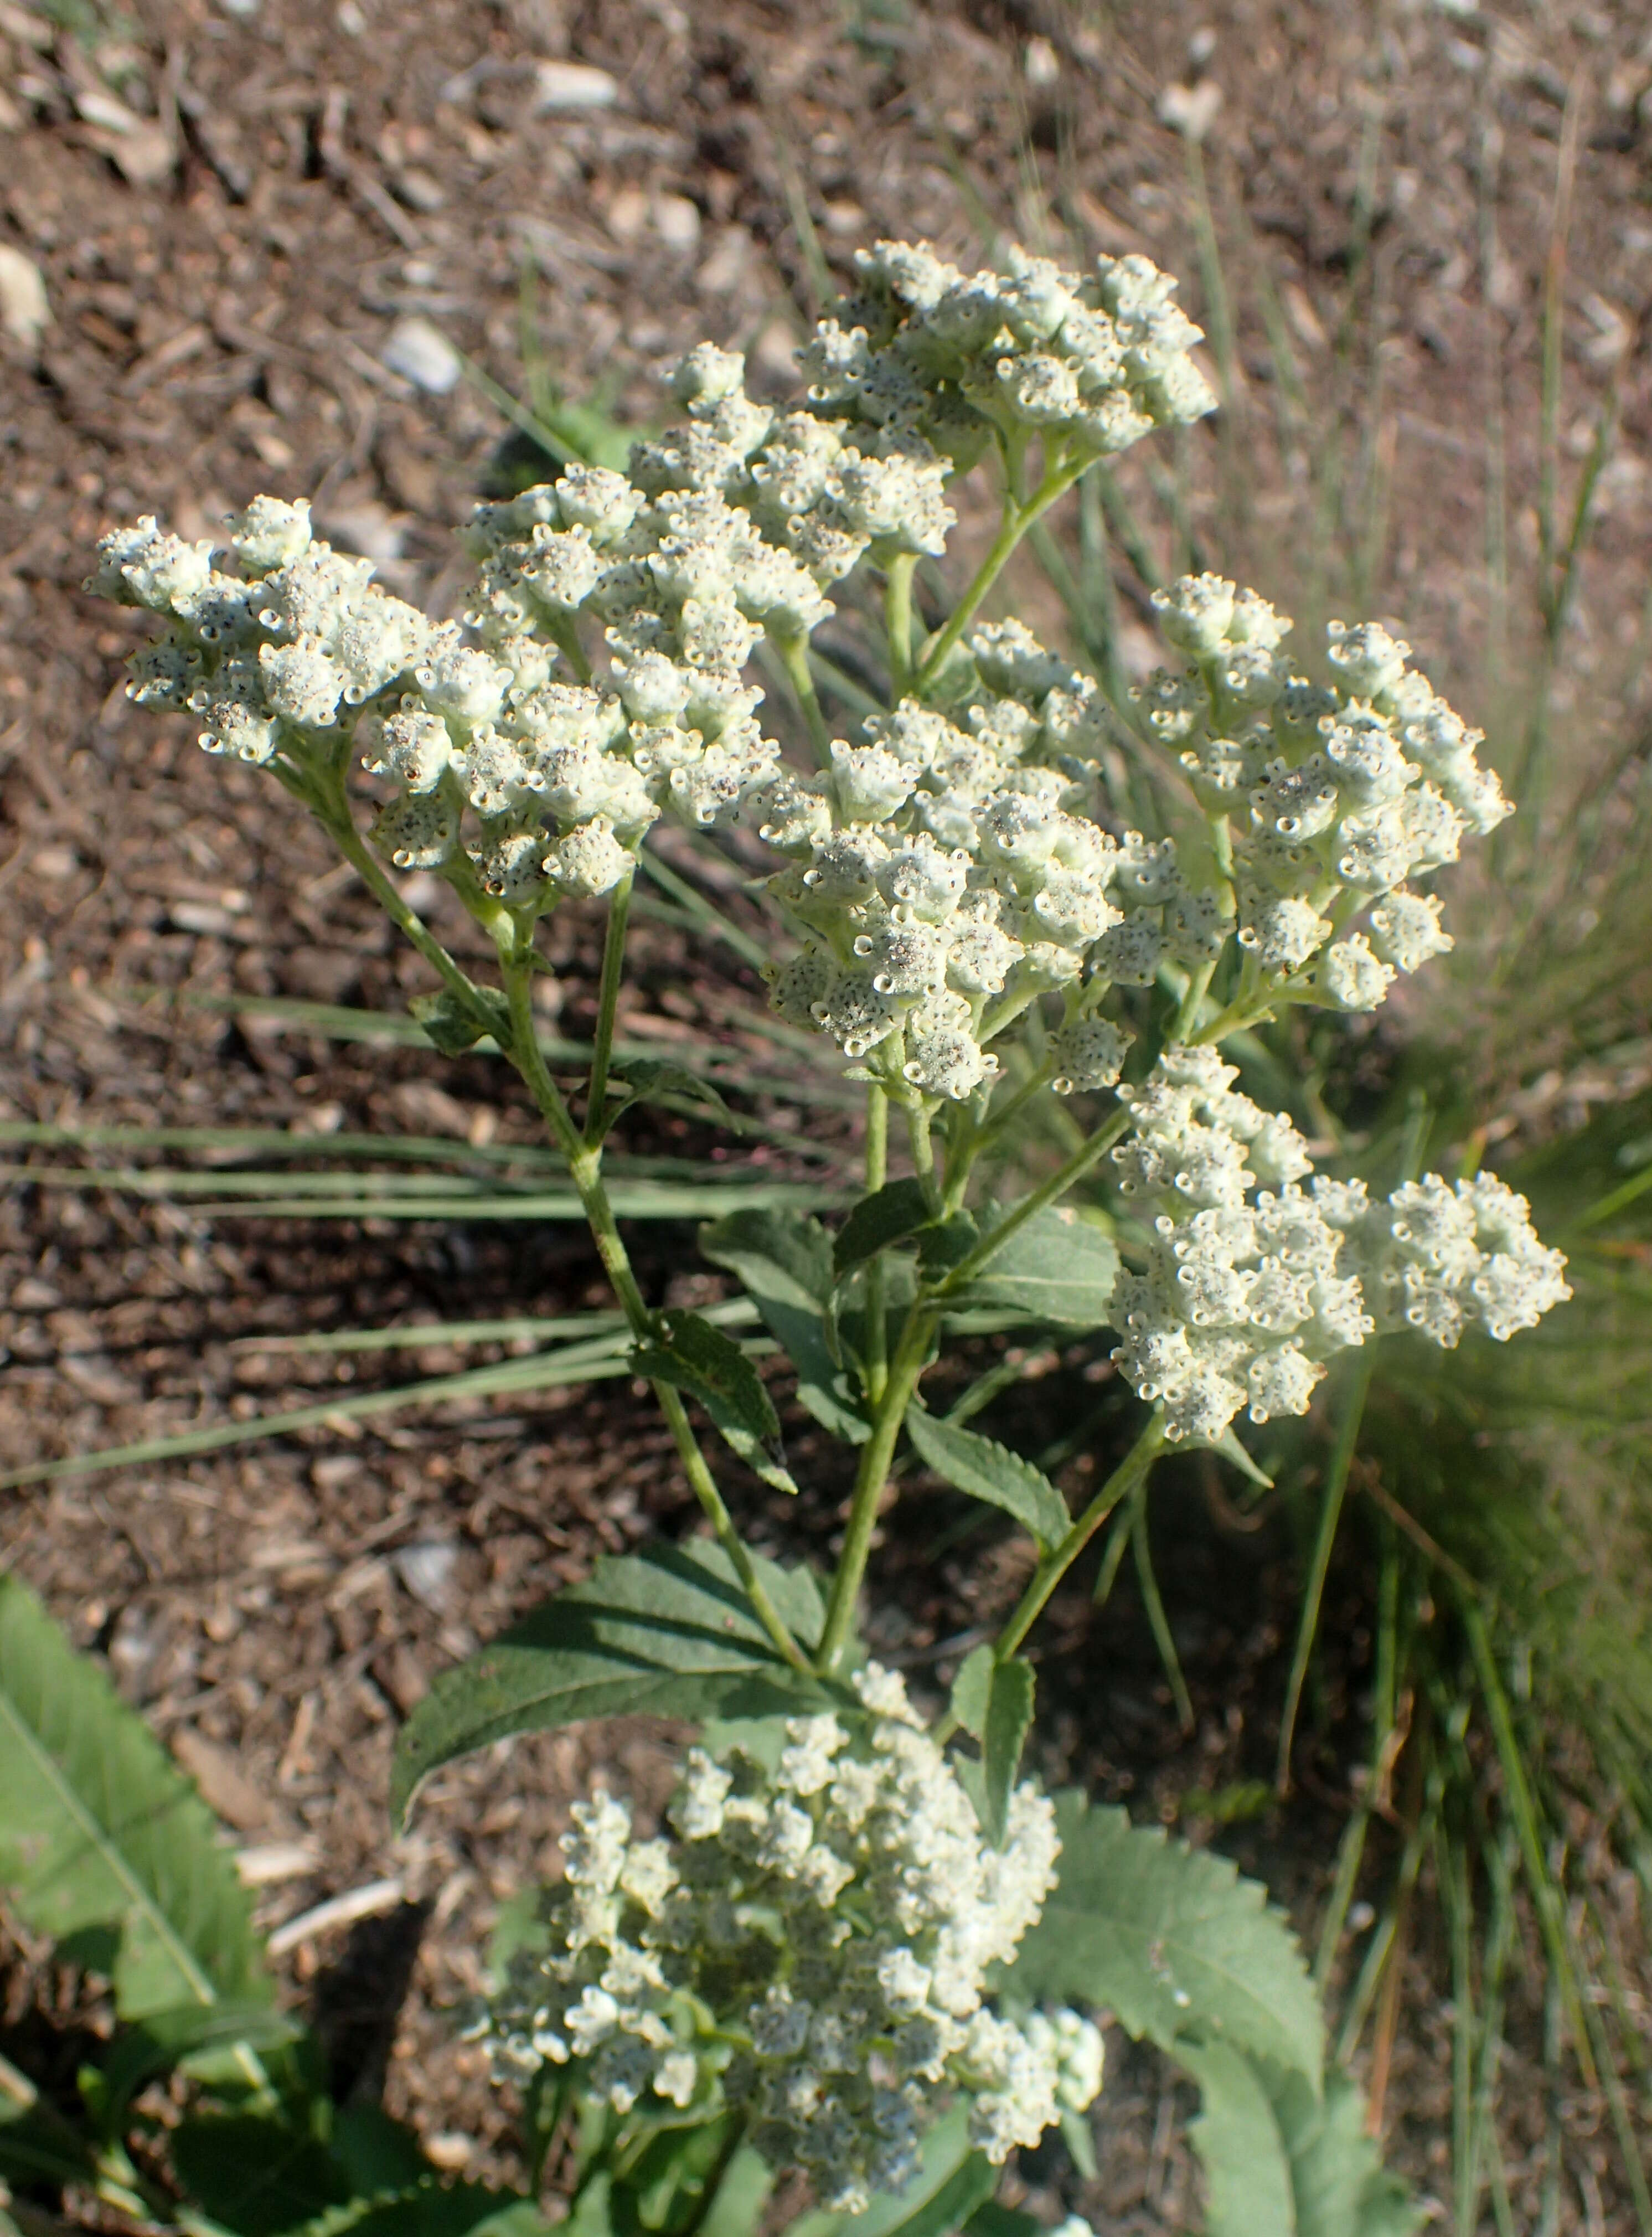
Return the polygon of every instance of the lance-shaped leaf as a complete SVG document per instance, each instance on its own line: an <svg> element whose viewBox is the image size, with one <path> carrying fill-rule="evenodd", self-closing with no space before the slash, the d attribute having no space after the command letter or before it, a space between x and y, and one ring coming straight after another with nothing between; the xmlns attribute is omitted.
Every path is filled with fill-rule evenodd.
<svg viewBox="0 0 1652 2237"><path fill-rule="evenodd" d="M615 1068L622 1077L610 1083L609 1094L612 1099L603 1116L604 1133L625 1111L636 1103L689 1103L701 1105L737 1132L741 1124L714 1086L678 1064L658 1059L628 1057Z"/></svg>
<svg viewBox="0 0 1652 2237"><path fill-rule="evenodd" d="M271 1995L246 1895L206 1804L90 1658L77 1654L19 1579L0 1574L0 1879L23 1919L38 1930L97 1954L112 1972L118 2012L134 2020L191 2005L267 2003Z"/></svg>
<svg viewBox="0 0 1652 2237"><path fill-rule="evenodd" d="M840 1282L860 1265L890 1246L910 1238L931 1224L934 1215L922 1186L914 1177L890 1182L854 1205L833 1243L834 1277Z"/></svg>
<svg viewBox="0 0 1652 2237"><path fill-rule="evenodd" d="M1018 1227L980 1273L948 1296L948 1305L963 1308L989 1307L1023 1313L1028 1319L1085 1329L1105 1326L1119 1263L1116 1247L1108 1236L1070 1210L1046 1207ZM991 1211L982 1217L983 1234L990 1236L994 1221Z"/></svg>
<svg viewBox="0 0 1652 2237"><path fill-rule="evenodd" d="M1011 1976L1017 1994L1106 2006L1131 2036L1148 2038L1174 2054L1181 2037L1218 2041L1304 2075L1314 2095L1320 2088L1323 2025L1320 2005L1298 1943L1285 1921L1267 1908L1265 1888L1241 1878L1227 1859L1166 1839L1162 1829L1134 1827L1122 1810L1088 1807L1083 1795L1068 1793L1056 1798L1057 1827L1062 1843L1058 1884L1020 1946Z"/></svg>
<svg viewBox="0 0 1652 2237"><path fill-rule="evenodd" d="M794 1496L798 1488L785 1466L780 1421L762 1378L739 1344L701 1316L685 1311L660 1314L653 1322L653 1341L637 1345L632 1361L640 1373L685 1390L698 1400L734 1449L765 1480Z"/></svg>
<svg viewBox="0 0 1652 2237"><path fill-rule="evenodd" d="M983 1753L984 1829L994 1846L1002 1846L1005 1837L1008 1805L1033 1715L1035 1680L1031 1664L1019 1656L995 1663L984 1724Z"/></svg>
<svg viewBox="0 0 1652 2237"><path fill-rule="evenodd" d="M905 1427L912 1444L925 1463L958 1489L1011 1514L1028 1529L1045 1551L1057 1543L1069 1529L1071 1517L1059 1491L1036 1466L990 1438L946 1422L914 1404L906 1414Z"/></svg>
<svg viewBox="0 0 1652 2237"><path fill-rule="evenodd" d="M799 1400L812 1415L835 1435L854 1443L866 1441L871 1427L852 1402L848 1383L833 1356L826 1337L824 1315L833 1288L832 1240L819 1221L794 1210L740 1210L701 1231L701 1256L734 1274L754 1301L768 1329L797 1370Z"/></svg>
<svg viewBox="0 0 1652 2237"><path fill-rule="evenodd" d="M592 1718L643 1713L693 1719L797 1713L800 1705L826 1706L826 1697L782 1660L747 1600L727 1555L716 1545L694 1541L600 1561L589 1580L556 1595L477 1654L438 1677L399 1735L392 1778L392 1810L399 1819L418 1784L431 1771L462 1754L518 1732L569 1726ZM786 1570L757 1558L757 1572L781 1617L803 1647L818 1645L824 1613L819 1589L806 1569Z"/></svg>

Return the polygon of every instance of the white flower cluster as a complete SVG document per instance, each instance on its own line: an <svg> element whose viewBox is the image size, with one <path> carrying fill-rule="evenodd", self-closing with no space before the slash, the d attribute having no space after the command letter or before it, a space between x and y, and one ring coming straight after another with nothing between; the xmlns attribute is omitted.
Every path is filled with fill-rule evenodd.
<svg viewBox="0 0 1652 2237"><path fill-rule="evenodd" d="M862 1739L831 1714L794 1719L773 1772L738 1753L725 1765L693 1750L669 1816L676 1839L634 1840L626 1807L602 1795L575 1810L563 1886L552 1899L550 1950L520 1963L494 2007L492 2029L507 2068L588 2060L589 2089L617 2111L731 2106L748 2115L751 2142L773 2168L801 2168L831 2210L861 2212L874 2192L900 2190L918 2168L917 2140L948 2096L968 2096L971 2139L995 2163L1037 2140L1065 2108L1082 2111L1100 2090L1102 2042L1095 2026L1068 2010L1014 2024L984 2008L982 1986L989 1967L1009 1962L1054 1884L1057 1844L1050 1804L1024 1785L1012 1797L1004 1847L986 1848L965 1792L912 1711L899 1678L872 1665L856 1680L870 1719Z"/></svg>
<svg viewBox="0 0 1652 2237"><path fill-rule="evenodd" d="M1313 1177L1306 1145L1286 1116L1267 1113L1231 1086L1239 1074L1208 1047L1167 1050L1144 1086L1118 1090L1131 1113L1132 1132L1113 1152L1122 1193L1159 1204L1143 1268L1120 1270L1109 1311L1122 1340L1111 1356L1140 1397L1162 1402L1168 1438L1218 1439L1241 1408L1256 1422L1306 1412L1330 1354L1389 1330L1410 1326L1449 1349L1471 1322L1503 1341L1569 1297L1563 1254L1543 1246L1530 1227L1527 1203L1490 1173L1455 1187L1432 1175L1372 1204L1363 1184Z"/></svg>
<svg viewBox="0 0 1652 2237"><path fill-rule="evenodd" d="M1171 842L1114 837L1083 811L1102 734L1102 699L1095 683L1044 650L1018 622L978 627L968 639L977 681L944 714L910 700L864 724L865 744L833 743L830 770L809 779L782 772L750 802L763 840L793 860L768 888L802 939L800 954L773 974L774 1006L793 1022L825 1029L855 1061L875 1050L883 1072L929 1096L964 1099L997 1069L990 1041L1043 991L1063 990L1067 1013L1054 1042L1055 1084L1061 1092L1109 1086L1117 1079L1130 1036L1095 1013L1111 983L1150 984L1166 954L1191 966L1218 949L1226 928L1214 895L1186 890Z"/></svg>
<svg viewBox="0 0 1652 2237"><path fill-rule="evenodd" d="M1188 658L1181 674L1158 673L1137 695L1151 729L1178 756L1206 809L1231 819L1240 940L1265 979L1298 978L1317 1001L1350 1011L1372 1010L1383 1000L1397 972L1410 972L1453 943L1439 927L1439 902L1405 883L1458 858L1464 834L1486 835L1512 812L1494 775L1474 758L1483 734L1467 729L1419 672L1405 667L1410 648L1378 624L1328 624L1329 690L1308 682L1281 647L1292 624L1256 594L1209 574L1183 578L1154 597L1163 633ZM1366 930L1347 928L1367 908Z"/></svg>
<svg viewBox="0 0 1652 2237"><path fill-rule="evenodd" d="M1004 271L966 274L924 246L884 241L856 257L860 289L819 327L800 357L815 407L895 434L920 436L964 466L977 458L995 427L1012 441L1035 436L1076 458L1113 455L1162 426L1189 423L1215 408L1216 399L1188 353L1202 334L1173 303L1175 283L1143 256L1100 257L1095 274L1080 276L1012 247Z"/></svg>

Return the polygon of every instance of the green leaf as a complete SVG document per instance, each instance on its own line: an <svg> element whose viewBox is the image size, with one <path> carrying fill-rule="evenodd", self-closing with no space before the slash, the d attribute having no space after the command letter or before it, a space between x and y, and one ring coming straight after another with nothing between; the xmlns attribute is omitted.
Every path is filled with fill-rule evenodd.
<svg viewBox="0 0 1652 2237"><path fill-rule="evenodd" d="M470 2183L444 2184L432 2174L414 2184L375 2196L358 2196L296 2227L286 2237L544 2237L550 2226L526 2197Z"/></svg>
<svg viewBox="0 0 1652 2237"><path fill-rule="evenodd" d="M592 1718L643 1713L694 1719L715 1715L793 1714L810 1704L826 1705L780 1657L747 1600L727 1556L714 1544L694 1541L600 1561L589 1581L563 1591L459 1666L441 1674L401 1730L392 1768L391 1805L398 1821L421 1779L446 1761L514 1733L565 1726ZM819 1589L806 1569L786 1570L759 1558L755 1566L784 1620L804 1647L818 1644L824 1613Z"/></svg>
<svg viewBox="0 0 1652 2237"><path fill-rule="evenodd" d="M1010 1514L1032 1534L1043 1551L1051 1549L1068 1533L1071 1516L1059 1491L1036 1466L988 1437L940 1419L915 1404L906 1412L905 1427L910 1441L926 1464L958 1489Z"/></svg>
<svg viewBox="0 0 1652 2237"><path fill-rule="evenodd" d="M1322 2096L1316 2096L1303 2076L1261 2069L1292 2170L1298 2237L1412 2237L1421 2218L1404 2182L1382 2165L1379 2148L1366 2133L1364 2094L1349 2077L1338 2074L1327 2078Z"/></svg>
<svg viewBox="0 0 1652 2237"><path fill-rule="evenodd" d="M951 1307L992 1307L1023 1312L1028 1319L1087 1329L1107 1325L1109 1303L1120 1262L1115 1244L1101 1230L1068 1209L1044 1208L1023 1223L979 1275L947 1297ZM990 1233L993 1221L990 1213L983 1215L983 1233Z"/></svg>
<svg viewBox="0 0 1652 2237"><path fill-rule="evenodd" d="M1087 2181L1095 2181L1098 2175L1094 2135L1088 2116L1069 2107L1061 2109L1059 2125L1063 2138L1080 2174Z"/></svg>
<svg viewBox="0 0 1652 2237"><path fill-rule="evenodd" d="M767 1481L794 1496L798 1488L786 1468L779 1418L762 1378L739 1344L701 1316L685 1311L659 1314L653 1322L653 1343L638 1344L632 1357L638 1372L688 1391L699 1401L734 1449Z"/></svg>
<svg viewBox="0 0 1652 2237"><path fill-rule="evenodd" d="M995 1846L1002 1846L1005 1837L1009 1801L1033 1714L1035 1680L1032 1665L1023 1657L1014 1657L997 1664L992 1674L984 1741L984 1794L986 1810L984 1829Z"/></svg>
<svg viewBox="0 0 1652 2237"><path fill-rule="evenodd" d="M736 1211L701 1231L700 1250L708 1261L734 1273L756 1303L764 1322L797 1370L799 1400L816 1420L839 1438L861 1443L870 1435L870 1425L857 1409L826 1340L824 1311L833 1287L831 1238L819 1221L797 1211L753 1209Z"/></svg>
<svg viewBox="0 0 1652 2237"><path fill-rule="evenodd" d="M1265 1473L1242 1443L1230 1423L1218 1439L1189 1439L1182 1449L1208 1449L1261 1488L1273 1488L1274 1480Z"/></svg>
<svg viewBox="0 0 1652 2237"><path fill-rule="evenodd" d="M186 2194L214 2221L239 2237L280 2237L350 2200L346 2174L319 2140L275 2120L250 2114L185 2119L171 2135L170 2154L175 2174Z"/></svg>
<svg viewBox="0 0 1652 2237"><path fill-rule="evenodd" d="M212 2006L192 2003L171 2010L152 2013L120 2036L100 2070L105 2131L118 2135L130 2099L149 2081L206 2052L230 2051L243 2044L255 2053L282 2049L301 2039L305 2031L299 2021L262 2003L221 2003Z"/></svg>
<svg viewBox="0 0 1652 2237"><path fill-rule="evenodd" d="M1403 2182L1383 2168L1378 2147L1366 2134L1363 2094L1346 2075L1328 2076L1322 2096L1316 2096L1306 2078L1250 2059L1227 2044L1181 2042L1175 2056L1201 2087L1201 2111L1188 2132L1206 2169L1209 2193L1208 2237L1412 2237L1419 2218Z"/></svg>
<svg viewBox="0 0 1652 2237"><path fill-rule="evenodd" d="M1189 2127L1189 2136L1205 2168L1208 2193L1208 2237L1300 2237L1290 2163L1269 2097L1254 2064L1225 2042L1203 2045L1181 2044L1176 2056L1200 2086L1202 2109ZM1353 2237L1354 2223L1342 2224L1341 2237Z"/></svg>
<svg viewBox="0 0 1652 2237"><path fill-rule="evenodd" d="M854 1204L833 1243L834 1277L839 1283L853 1270L892 1244L907 1239L931 1224L933 1214L922 1186L915 1177L891 1182Z"/></svg>
<svg viewBox="0 0 1652 2237"><path fill-rule="evenodd" d="M978 2207L963 2226L969 2237L1042 2237L1045 2227L1033 2216L1019 2209L1010 2208L990 2199Z"/></svg>
<svg viewBox="0 0 1652 2237"><path fill-rule="evenodd" d="M747 2145L734 2154L700 2228L699 2237L746 2237L759 2226L762 2210L773 2185L773 2175L758 2154Z"/></svg>
<svg viewBox="0 0 1652 2237"><path fill-rule="evenodd" d="M704 1105L737 1132L741 1124L716 1088L678 1063L628 1056L618 1067L623 1078L610 1083L609 1094L613 1099L603 1113L603 1132L607 1132L623 1112L635 1104L685 1101Z"/></svg>
<svg viewBox="0 0 1652 2237"><path fill-rule="evenodd" d="M991 1644L984 1643L972 1649L958 1669L951 1693L948 1710L961 1728L979 1742L984 1736L997 1654Z"/></svg>
<svg viewBox="0 0 1652 2237"><path fill-rule="evenodd" d="M95 2182L96 2168L89 2138L42 2098L34 2083L3 2057L0 2057L0 2179L16 2185L46 2182L58 2185Z"/></svg>
<svg viewBox="0 0 1652 2237"><path fill-rule="evenodd" d="M1300 1946L1283 1919L1267 1909L1265 1888L1240 1877L1227 1859L1167 1840L1160 1829L1135 1829L1122 1810L1087 1807L1084 1796L1067 1792L1056 1800L1062 1848L1058 1884L1022 1943L1010 1977L1018 1996L1082 2001L1111 2009L1128 2032L1178 2055L1181 2038L1216 2039L1302 2074L1317 2094L1322 2073L1322 2016Z"/></svg>
<svg viewBox="0 0 1652 2237"><path fill-rule="evenodd" d="M25 1921L56 1939L100 1930L119 1943L112 1963L117 2011L123 2019L143 2019L190 2003L267 2003L271 1995L246 1894L206 1804L90 1659L77 1654L17 1577L0 1574L0 1877Z"/></svg>
<svg viewBox="0 0 1652 2237"><path fill-rule="evenodd" d="M490 1036L503 1049L508 1049L513 1038L508 1007L502 997L482 987L474 988L474 1008L464 1005L448 990L411 998L407 1008L431 1042L443 1055L460 1056ZM488 1020L481 1023L477 1012Z"/></svg>

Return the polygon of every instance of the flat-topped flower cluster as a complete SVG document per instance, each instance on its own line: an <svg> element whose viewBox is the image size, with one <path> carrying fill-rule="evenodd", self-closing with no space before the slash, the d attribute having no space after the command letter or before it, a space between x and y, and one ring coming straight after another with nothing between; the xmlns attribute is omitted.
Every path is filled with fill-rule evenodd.
<svg viewBox="0 0 1652 2237"><path fill-rule="evenodd" d="M1129 1110L1132 1132L1112 1151L1122 1194L1157 1207L1142 1268L1120 1271L1109 1313L1123 1340L1111 1356L1140 1397L1162 1403L1168 1438L1217 1439L1242 1409L1256 1422L1304 1413L1333 1352L1406 1326L1451 1349L1471 1324L1504 1341L1569 1297L1563 1254L1543 1245L1531 1228L1527 1202L1489 1172L1451 1185L1432 1174L1373 1203L1362 1183L1315 1176L1306 1143L1286 1116L1267 1113L1232 1086L1239 1073L1208 1047L1166 1050L1143 1086L1117 1091Z"/></svg>
<svg viewBox="0 0 1652 2237"><path fill-rule="evenodd" d="M1188 657L1181 672L1159 671L1136 695L1150 730L1177 756L1207 813L1228 822L1240 939L1262 984L1305 983L1319 1002L1353 1011L1377 1007L1399 972L1410 972L1452 944L1439 925L1439 902L1405 883L1457 859L1464 835L1484 835L1512 812L1495 775L1475 760L1483 734L1469 729L1407 660L1411 648L1377 624L1327 625L1328 687L1311 683L1282 647L1292 624L1256 594L1211 574L1183 577L1153 600L1165 636ZM1347 929L1368 907L1366 930Z"/></svg>
<svg viewBox="0 0 1652 2237"><path fill-rule="evenodd" d="M518 1962L494 2006L490 2027L503 2065L529 2074L543 2062L588 2062L589 2089L618 2112L731 2107L747 2115L752 2144L774 2168L801 2168L833 2211L862 2212L876 2190L900 2190L916 2170L918 2139L949 2099L968 2098L971 2141L996 2163L1096 2096L1102 2075L1100 2033L1073 2012L1001 2019L983 2001L988 1969L1010 1959L1055 1884L1057 1843L1051 1805L1027 1785L1012 1795L1004 1847L988 1848L959 1780L918 1720L898 1676L870 1665L856 1681L867 1717L863 1732L831 1713L795 1719L772 1772L740 1753L722 1763L694 1750L668 1815L675 1839L635 1840L625 1806L602 1795L575 1808L563 1885L550 1897L549 1950Z"/></svg>

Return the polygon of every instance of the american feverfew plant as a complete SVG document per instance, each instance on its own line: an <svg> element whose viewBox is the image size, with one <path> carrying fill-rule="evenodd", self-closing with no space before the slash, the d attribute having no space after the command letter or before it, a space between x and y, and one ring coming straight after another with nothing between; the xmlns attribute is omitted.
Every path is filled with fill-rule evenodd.
<svg viewBox="0 0 1652 2237"><path fill-rule="evenodd" d="M1225 1866L1019 1778L1035 1690L1025 1640L1054 1589L1167 1443L1237 1448L1234 1424L1306 1414L1333 1356L1405 1330L1450 1349L1471 1330L1505 1341L1570 1294L1519 1198L1489 1173L1420 1177L1379 1198L1356 1177L1321 1172L1293 1119L1239 1089L1247 1038L1295 1006L1365 1013L1451 943L1431 880L1511 811L1468 730L1380 625L1334 624L1312 649L1260 595L1206 573L1155 597L1170 662L1123 703L985 603L1018 543L1094 463L1214 407L1171 280L1139 256L1076 274L1012 251L1001 271L964 274L925 247L884 242L858 258L859 287L800 353L806 393L787 410L750 398L739 355L703 343L673 373L681 425L635 447L626 473L584 465L474 515L462 618L433 623L313 534L306 505L259 498L229 526L229 564L144 521L104 538L92 586L166 621L133 666L135 698L192 714L206 750L260 766L324 828L433 973L418 1014L445 1053L490 1038L521 1072L565 1162L713 1538L612 1561L436 1686L402 1734L397 1806L442 1762L512 1732L642 1710L702 1724L657 1838L603 1792L575 1808L563 1883L517 1930L478 2029L522 2098L532 2149L592 2228L754 2229L772 2187L807 2230L1036 2227L993 2197L1012 2155L1057 2127L1087 2172L1104 2011L1176 2056L1204 2091L1212 2231L1240 2229L1245 2199L1306 2200L1333 2179L1368 2237L1408 2221L1363 2137L1356 2095L1322 2066L1319 2009L1289 1933ZM829 1579L769 1563L748 1547L688 1407L760 1475L793 1493L770 1389L733 1336L643 1295L603 1187L604 1138L648 1082L613 1055L632 877L661 822L737 849L774 912L773 1007L833 1046L866 1094L865 1191L833 1231L799 1212L742 1211L704 1232L704 1254L748 1290L817 1422L859 1451L839 1557ZM858 1643L857 1609L903 1448L1034 1540L1032 1579L1003 1631L968 1655L933 1726ZM1114 1334L1113 1361L1145 1409L1134 1448L1080 1513L1034 1465L925 1402L924 1378L964 1314ZM608 928L589 1075L572 1095L547 1066L531 1004L539 922L567 901L605 906ZM881 614L882 703L839 730L819 697L814 632L867 594ZM916 571L946 555L957 481L980 466L999 478L999 529L944 619L921 620ZM1043 1094L1079 1099L1071 1154L1008 1199L986 1191L1017 1116ZM1129 828L1108 781L1122 754L1149 755L1195 805L1178 841ZM408 903L408 871L444 878L493 946L497 976L472 977ZM759 676L785 675L813 767L782 750Z"/></svg>

